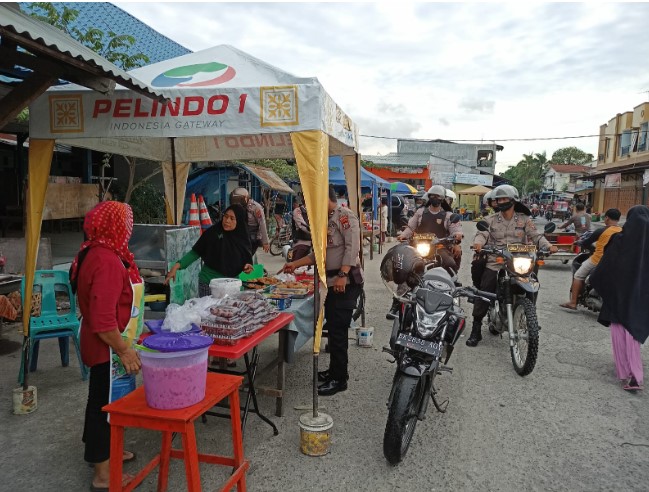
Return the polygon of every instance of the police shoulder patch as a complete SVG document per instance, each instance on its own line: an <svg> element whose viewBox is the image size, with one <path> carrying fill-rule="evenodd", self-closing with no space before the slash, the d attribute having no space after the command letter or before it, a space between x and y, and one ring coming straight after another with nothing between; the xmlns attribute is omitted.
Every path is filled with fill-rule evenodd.
<svg viewBox="0 0 649 492"><path fill-rule="evenodd" d="M343 229L349 229L350 227L349 219L347 215L341 214L339 220L340 223Z"/></svg>

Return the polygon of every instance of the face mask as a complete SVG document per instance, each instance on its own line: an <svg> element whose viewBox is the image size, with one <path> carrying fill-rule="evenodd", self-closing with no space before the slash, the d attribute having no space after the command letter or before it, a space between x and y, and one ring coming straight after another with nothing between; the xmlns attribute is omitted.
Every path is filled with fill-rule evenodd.
<svg viewBox="0 0 649 492"><path fill-rule="evenodd" d="M497 211L503 212L508 210L514 206L514 202L513 201L509 201L509 202L498 204L496 206Z"/></svg>
<svg viewBox="0 0 649 492"><path fill-rule="evenodd" d="M434 207L439 207L441 204L441 199L435 198L430 198L428 203Z"/></svg>

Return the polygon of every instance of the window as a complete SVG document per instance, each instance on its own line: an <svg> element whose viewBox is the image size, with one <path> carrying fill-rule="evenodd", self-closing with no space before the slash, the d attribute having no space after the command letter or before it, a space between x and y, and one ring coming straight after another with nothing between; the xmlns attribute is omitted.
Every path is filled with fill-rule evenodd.
<svg viewBox="0 0 649 492"><path fill-rule="evenodd" d="M493 167L493 150L478 150L477 159L477 167Z"/></svg>
<svg viewBox="0 0 649 492"><path fill-rule="evenodd" d="M639 132L638 145L637 149L639 152L647 150L647 134L649 131L649 121L641 124Z"/></svg>
<svg viewBox="0 0 649 492"><path fill-rule="evenodd" d="M610 141L611 140L610 138L606 138L605 141L605 150L604 155L605 153L605 157L607 160L610 156L610 146L611 148Z"/></svg>
<svg viewBox="0 0 649 492"><path fill-rule="evenodd" d="M632 132L629 130L627 130L622 133L620 140L619 156L628 155L630 152L631 143L632 137Z"/></svg>

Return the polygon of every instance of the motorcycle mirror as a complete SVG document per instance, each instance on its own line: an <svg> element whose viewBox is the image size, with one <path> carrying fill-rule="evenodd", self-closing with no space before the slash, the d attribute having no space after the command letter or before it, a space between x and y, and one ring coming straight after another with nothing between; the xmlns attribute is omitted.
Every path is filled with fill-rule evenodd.
<svg viewBox="0 0 649 492"><path fill-rule="evenodd" d="M459 214L455 213L452 213L450 217L450 223L454 224L458 223L461 219L461 217Z"/></svg>
<svg viewBox="0 0 649 492"><path fill-rule="evenodd" d="M489 225L486 221L482 220L477 223L477 229L482 232L485 232L489 230Z"/></svg>
<svg viewBox="0 0 649 492"><path fill-rule="evenodd" d="M556 224L552 222L548 222L544 227L545 234L546 233L550 233L554 232L556 228Z"/></svg>

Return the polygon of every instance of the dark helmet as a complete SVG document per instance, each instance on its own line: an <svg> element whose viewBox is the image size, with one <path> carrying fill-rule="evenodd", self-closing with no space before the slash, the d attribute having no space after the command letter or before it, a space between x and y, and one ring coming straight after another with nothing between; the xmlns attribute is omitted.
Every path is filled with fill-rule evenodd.
<svg viewBox="0 0 649 492"><path fill-rule="evenodd" d="M405 283L412 288L419 284L421 275L423 275L425 264L421 257L414 248L404 244L399 244L388 251L381 262L380 271L381 276L384 281L399 284Z"/></svg>

